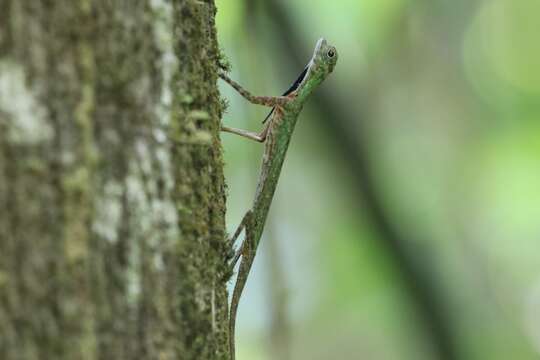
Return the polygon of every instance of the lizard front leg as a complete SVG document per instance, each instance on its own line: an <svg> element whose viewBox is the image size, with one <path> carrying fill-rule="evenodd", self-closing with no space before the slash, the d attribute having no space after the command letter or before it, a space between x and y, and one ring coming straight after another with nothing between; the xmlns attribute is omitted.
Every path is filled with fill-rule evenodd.
<svg viewBox="0 0 540 360"><path fill-rule="evenodd" d="M235 128L227 127L222 125L221 128L222 131L232 133L261 143L265 142L268 132L270 123L268 123L260 133L257 133L246 130Z"/></svg>
<svg viewBox="0 0 540 360"><path fill-rule="evenodd" d="M285 96L258 96L252 95L249 91L245 90L242 86L233 80L229 78L225 73L220 72L218 76L228 83L241 95L250 102L254 104L266 106L273 107L281 105L282 106L288 103L291 99Z"/></svg>

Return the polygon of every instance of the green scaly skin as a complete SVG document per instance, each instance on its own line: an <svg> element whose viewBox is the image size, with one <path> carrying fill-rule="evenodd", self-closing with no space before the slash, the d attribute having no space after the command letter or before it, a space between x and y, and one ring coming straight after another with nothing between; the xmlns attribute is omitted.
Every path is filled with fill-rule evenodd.
<svg viewBox="0 0 540 360"><path fill-rule="evenodd" d="M296 89L286 96L274 97L262 97L252 95L223 73L219 75L249 101L256 104L273 107L274 111L264 130L259 134L254 134L247 131L222 127L222 130L248 137L261 142L265 142L265 147L260 174L255 197L252 208L248 211L234 235L232 241L236 239L243 229L245 229L245 238L237 255L230 266L235 265L240 256L242 257L235 286L233 292L229 316L229 338L231 359L235 360L235 324L238 307L242 292L245 286L262 235L269 210L281 171L284 160L298 117L309 95L318 87L333 70L336 64L338 56L336 49L321 38L317 43L312 58L307 67L307 71L302 81Z"/></svg>

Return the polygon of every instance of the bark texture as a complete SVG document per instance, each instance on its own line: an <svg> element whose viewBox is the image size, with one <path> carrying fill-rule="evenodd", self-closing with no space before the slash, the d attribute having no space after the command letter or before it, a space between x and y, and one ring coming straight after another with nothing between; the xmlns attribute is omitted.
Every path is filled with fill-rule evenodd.
<svg viewBox="0 0 540 360"><path fill-rule="evenodd" d="M160 1L57 0L53 1L0 0L0 203L0 359L227 359L225 264L230 250L224 234L224 186L218 129L221 108L216 87L217 49L214 22L214 1Z"/></svg>
<svg viewBox="0 0 540 360"><path fill-rule="evenodd" d="M174 52L179 61L179 68L173 79L173 91L174 95L172 111L171 136L179 144L173 148L172 157L173 164L185 164L175 167L174 201L177 207L179 228L182 232L182 241L178 247L178 256L183 259L179 269L181 275L178 283L179 301L174 307L180 310L181 322L191 325L183 327L182 345L189 350L189 359L213 359L228 358L228 349L225 345L227 338L227 294L224 285L228 270L227 261L232 256L230 243L226 241L224 214L225 210L225 188L223 174L222 151L219 139L221 108L217 86L217 65L219 56L214 21L216 10L213 0L199 1L181 1L174 1ZM187 293L194 293L191 297L181 296Z"/></svg>

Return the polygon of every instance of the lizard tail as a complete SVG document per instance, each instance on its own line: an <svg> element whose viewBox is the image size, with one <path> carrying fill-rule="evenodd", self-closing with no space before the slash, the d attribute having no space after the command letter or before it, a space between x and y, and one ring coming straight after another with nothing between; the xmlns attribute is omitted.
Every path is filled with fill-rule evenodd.
<svg viewBox="0 0 540 360"><path fill-rule="evenodd" d="M231 359L235 360L235 329L236 319L239 302L249 274L252 264L253 264L255 252L251 249L244 249L244 253L241 261L235 286L233 292L229 316L229 344Z"/></svg>

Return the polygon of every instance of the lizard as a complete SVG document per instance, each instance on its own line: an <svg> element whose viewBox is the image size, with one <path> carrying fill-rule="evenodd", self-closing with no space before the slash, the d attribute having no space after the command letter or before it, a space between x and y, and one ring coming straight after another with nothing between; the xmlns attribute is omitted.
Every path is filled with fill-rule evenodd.
<svg viewBox="0 0 540 360"><path fill-rule="evenodd" d="M297 120L305 103L314 90L319 86L334 69L338 58L337 49L321 37L317 42L311 59L298 78L282 96L254 96L240 85L231 79L223 72L219 72L219 77L228 83L241 95L251 103L273 108L263 122L265 125L260 133L225 126L221 126L222 131L239 135L265 144L260 174L252 207L244 216L240 224L230 240L233 244L241 233L245 231L244 240L231 261L230 266L233 270L241 256L237 278L233 291L229 313L229 347L231 358L235 360L235 326L237 313L241 296L249 275L264 228L284 160Z"/></svg>

